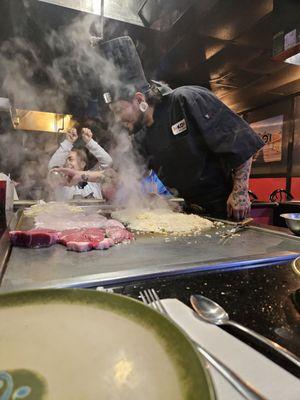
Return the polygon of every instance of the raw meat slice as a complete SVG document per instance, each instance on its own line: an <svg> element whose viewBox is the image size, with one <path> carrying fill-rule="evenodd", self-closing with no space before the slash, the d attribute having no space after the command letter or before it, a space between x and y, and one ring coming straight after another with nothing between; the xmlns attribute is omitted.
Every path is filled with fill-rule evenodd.
<svg viewBox="0 0 300 400"><path fill-rule="evenodd" d="M12 231L9 233L12 244L16 246L33 248L48 247L56 243L63 244L69 250L80 252L88 251L93 249L102 250L107 249L117 243L132 240L134 237L132 233L123 228L113 226L105 230L98 228L68 229L69 230L58 231L50 229L34 229L26 231Z"/></svg>
<svg viewBox="0 0 300 400"><path fill-rule="evenodd" d="M105 224L104 228L106 229L109 228L115 228L126 229L124 225L120 222L114 219L109 219Z"/></svg>
<svg viewBox="0 0 300 400"><path fill-rule="evenodd" d="M115 228L109 228L105 230L106 236L113 239L114 241L114 243L120 243L124 241L129 241L134 239L134 235L130 232L125 229Z"/></svg>
<svg viewBox="0 0 300 400"><path fill-rule="evenodd" d="M10 239L13 245L15 246L26 247L30 247L31 237L32 236L28 235L26 231L10 231L9 234Z"/></svg>
<svg viewBox="0 0 300 400"><path fill-rule="evenodd" d="M34 248L47 247L51 246L57 242L57 238L58 238L57 234L42 232L35 231L30 233L31 238L30 247Z"/></svg>
<svg viewBox="0 0 300 400"><path fill-rule="evenodd" d="M84 229L84 236L88 238L89 240L93 242L94 241L98 242L103 240L105 237L105 230L96 228L87 228L89 229Z"/></svg>
<svg viewBox="0 0 300 400"><path fill-rule="evenodd" d="M82 230L78 229L69 229L61 231L59 233L58 239L58 243L60 243L66 245L67 240L68 238L72 238L73 235L76 235Z"/></svg>
<svg viewBox="0 0 300 400"><path fill-rule="evenodd" d="M88 228L86 229L72 229L64 231L60 233L58 242L64 245L68 245L68 242L79 242L77 241L85 242L87 241L92 243L97 242L97 243L103 240L105 236L105 231L97 228Z"/></svg>
<svg viewBox="0 0 300 400"><path fill-rule="evenodd" d="M68 241L66 245L67 249L70 250L78 252L84 252L92 250L93 246L91 242L75 241Z"/></svg>
<svg viewBox="0 0 300 400"><path fill-rule="evenodd" d="M25 247L35 248L48 247L56 243L58 239L58 232L53 230L41 229L34 229L26 231L13 231L9 232L9 234L11 241L14 246Z"/></svg>
<svg viewBox="0 0 300 400"><path fill-rule="evenodd" d="M104 238L103 240L97 243L93 243L93 248L97 250L104 250L109 248L113 246L114 244L114 240L110 238Z"/></svg>

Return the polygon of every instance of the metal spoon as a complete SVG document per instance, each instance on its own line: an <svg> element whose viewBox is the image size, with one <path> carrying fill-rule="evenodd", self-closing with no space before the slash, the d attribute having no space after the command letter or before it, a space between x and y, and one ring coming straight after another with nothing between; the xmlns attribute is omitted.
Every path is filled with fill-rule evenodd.
<svg viewBox="0 0 300 400"><path fill-rule="evenodd" d="M283 347L269 339L250 329L236 322L229 319L229 316L225 310L218 304L212 300L208 298L201 295L192 295L190 298L190 302L200 318L205 321L217 325L229 325L234 326L244 332L245 332L259 340L273 349L289 360L299 368L300 368L300 359L292 353Z"/></svg>

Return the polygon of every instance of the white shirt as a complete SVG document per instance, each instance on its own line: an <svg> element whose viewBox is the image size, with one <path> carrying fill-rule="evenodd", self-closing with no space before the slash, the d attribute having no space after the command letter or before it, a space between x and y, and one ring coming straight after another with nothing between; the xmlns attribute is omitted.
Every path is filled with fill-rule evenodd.
<svg viewBox="0 0 300 400"><path fill-rule="evenodd" d="M65 201L72 200L74 196L80 195L84 198L92 195L96 199L102 199L101 187L99 183L93 182L88 182L86 186L82 189L77 186L67 187L69 186L60 186L54 189L55 199L57 201ZM104 169L110 167L113 161L110 155L95 141L92 139L86 144L86 148L91 152L98 161L98 163L94 169ZM55 167L62 167L65 163L69 154L73 147L73 144L66 139L60 145L60 146L50 159L48 166L49 170Z"/></svg>

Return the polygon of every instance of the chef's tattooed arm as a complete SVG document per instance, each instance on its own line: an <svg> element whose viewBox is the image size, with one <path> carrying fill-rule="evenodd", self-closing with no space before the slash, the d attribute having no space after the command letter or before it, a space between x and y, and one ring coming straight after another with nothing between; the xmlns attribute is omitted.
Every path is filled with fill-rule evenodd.
<svg viewBox="0 0 300 400"><path fill-rule="evenodd" d="M250 215L251 204L248 193L249 185L249 179L252 161L252 157L244 163L235 169L233 173L233 189L227 201L227 209L228 217L230 217L237 221L242 220Z"/></svg>

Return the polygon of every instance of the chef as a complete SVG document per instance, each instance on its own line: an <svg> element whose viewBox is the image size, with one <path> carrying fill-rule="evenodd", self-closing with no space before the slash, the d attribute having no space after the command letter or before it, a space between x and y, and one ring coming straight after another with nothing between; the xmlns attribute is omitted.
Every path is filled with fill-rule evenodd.
<svg viewBox="0 0 300 400"><path fill-rule="evenodd" d="M100 44L100 52L110 67L105 69L112 71L117 79L102 79L103 97L114 114L116 121L126 128L132 134L135 147L143 157L149 169L153 169L163 183L178 196L183 197L192 210L217 218L231 218L238 221L247 217L250 211L250 200L248 194L249 179L252 157L265 144L243 119L232 111L211 92L205 88L197 86L185 86L172 90L165 84L153 81L149 84L145 77L141 62L132 39L126 35Z"/></svg>

